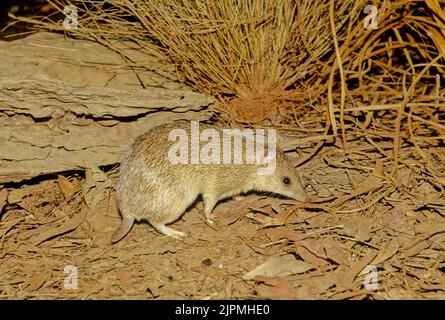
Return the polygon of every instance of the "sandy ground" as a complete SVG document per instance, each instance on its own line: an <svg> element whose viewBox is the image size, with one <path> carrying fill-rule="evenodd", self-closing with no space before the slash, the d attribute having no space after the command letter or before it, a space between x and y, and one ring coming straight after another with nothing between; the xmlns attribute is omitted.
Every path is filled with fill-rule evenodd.
<svg viewBox="0 0 445 320"><path fill-rule="evenodd" d="M416 157L408 146L403 148L401 164L395 179L384 173L390 161L360 138L349 143L348 154L334 145L324 147L316 156L299 168L309 193L315 198L313 203L300 204L290 200L254 194L222 202L214 209L218 217L217 226L209 227L204 220L201 200L174 224L174 228L189 233L184 242L162 236L145 223L138 223L121 242L111 246L110 237L121 221L116 207L113 187L118 173L118 167L108 168L103 172L97 168L40 178L25 184L10 185L0 191L1 218L0 223L0 298L29 299L318 299L445 299L445 203L442 186L422 170ZM426 149L434 161L429 164L444 173L445 154L443 145ZM391 154L388 143L380 142L381 152Z"/></svg>

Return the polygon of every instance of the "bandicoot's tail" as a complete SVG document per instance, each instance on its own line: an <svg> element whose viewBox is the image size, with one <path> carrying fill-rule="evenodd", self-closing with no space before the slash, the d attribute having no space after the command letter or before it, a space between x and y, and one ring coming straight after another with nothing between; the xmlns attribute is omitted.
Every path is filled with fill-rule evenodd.
<svg viewBox="0 0 445 320"><path fill-rule="evenodd" d="M116 230L112 236L111 241L113 243L115 243L121 240L130 230L133 224L135 219L126 215L123 215L123 219L121 224L117 230Z"/></svg>

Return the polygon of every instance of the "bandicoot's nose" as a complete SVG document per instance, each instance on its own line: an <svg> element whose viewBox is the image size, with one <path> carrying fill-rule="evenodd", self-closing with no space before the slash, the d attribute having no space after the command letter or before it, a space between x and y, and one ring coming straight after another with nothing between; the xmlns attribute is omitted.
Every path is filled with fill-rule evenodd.
<svg viewBox="0 0 445 320"><path fill-rule="evenodd" d="M296 200L300 202L310 202L310 198L305 191L301 191L303 192L296 193L293 198Z"/></svg>

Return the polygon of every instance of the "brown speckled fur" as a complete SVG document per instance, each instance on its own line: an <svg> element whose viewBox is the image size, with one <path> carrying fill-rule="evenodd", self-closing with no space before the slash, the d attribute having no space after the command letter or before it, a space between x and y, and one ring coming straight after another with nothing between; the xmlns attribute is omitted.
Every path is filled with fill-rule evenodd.
<svg viewBox="0 0 445 320"><path fill-rule="evenodd" d="M168 140L168 135L171 130L180 128L186 130L190 135L190 122L177 122L153 128L136 139L126 153L120 167L120 176L116 188L118 204L123 220L122 224L113 236L112 242L117 242L130 230L134 220L146 220L161 233L177 238L184 236L185 234L165 226L177 220L201 193L204 200L206 217L210 221L212 209L219 200L249 191L264 191L282 195L302 201L306 200L306 194L295 169L291 166L283 153L277 150L276 171L271 175L260 175L257 170L261 165L249 164L213 164L209 165L199 164L172 164L167 160L168 151L175 142ZM200 123L199 127L200 131L208 128L221 129L213 126ZM291 178L291 184L287 185L283 183L284 176ZM208 142L201 142L202 146Z"/></svg>

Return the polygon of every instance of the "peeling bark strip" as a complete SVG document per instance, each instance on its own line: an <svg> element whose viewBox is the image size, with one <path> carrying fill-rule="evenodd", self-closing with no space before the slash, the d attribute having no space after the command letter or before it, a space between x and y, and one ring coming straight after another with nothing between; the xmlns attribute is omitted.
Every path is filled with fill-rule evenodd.
<svg viewBox="0 0 445 320"><path fill-rule="evenodd" d="M156 56L141 55L135 47L128 43L116 44L128 50L128 54L135 62L133 69L126 67L125 61L116 53L90 41L67 39L62 35L41 32L13 42L0 42L0 183L23 180L44 174L83 168L89 165L101 166L118 163L125 149L135 138L151 127L176 120L204 120L210 117L208 107L216 102L214 98L193 92L179 83L165 65L161 64Z"/></svg>

